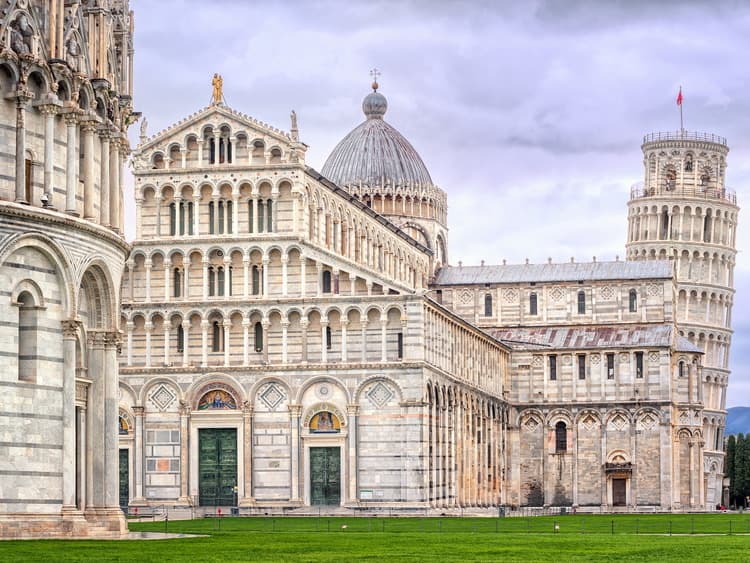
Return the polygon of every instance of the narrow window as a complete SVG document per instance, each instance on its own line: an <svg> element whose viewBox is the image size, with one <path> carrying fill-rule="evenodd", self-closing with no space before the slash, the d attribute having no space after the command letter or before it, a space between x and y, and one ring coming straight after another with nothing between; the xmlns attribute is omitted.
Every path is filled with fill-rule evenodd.
<svg viewBox="0 0 750 563"><path fill-rule="evenodd" d="M404 333L401 332L397 333L397 357L399 360L404 358L403 357L403 334Z"/></svg>
<svg viewBox="0 0 750 563"><path fill-rule="evenodd" d="M181 295L181 288L182 284L181 275L179 268L174 268L173 273L173 294L175 298L180 297Z"/></svg>
<svg viewBox="0 0 750 563"><path fill-rule="evenodd" d="M578 362L578 379L583 381L586 377L586 357L584 354L580 354L577 356Z"/></svg>
<svg viewBox="0 0 750 563"><path fill-rule="evenodd" d="M170 220L170 236L176 236L176 206L174 202L169 204Z"/></svg>
<svg viewBox="0 0 750 563"><path fill-rule="evenodd" d="M684 377L685 375L685 363L682 361L680 361L678 365L678 376L680 377Z"/></svg>
<svg viewBox="0 0 750 563"><path fill-rule="evenodd" d="M260 233L264 232L264 206L261 199L258 203L257 216L258 214L257 221L257 228L258 226L257 232Z"/></svg>
<svg viewBox="0 0 750 563"><path fill-rule="evenodd" d="M492 315L492 295L490 294L486 294L484 300L484 316L489 317L493 316Z"/></svg>
<svg viewBox="0 0 750 563"><path fill-rule="evenodd" d="M549 378L553 381L557 379L557 355L549 355Z"/></svg>
<svg viewBox="0 0 750 563"><path fill-rule="evenodd" d="M326 326L326 349L331 351L332 347L332 330L330 326Z"/></svg>
<svg viewBox="0 0 750 563"><path fill-rule="evenodd" d="M254 328L254 343L256 352L263 352L263 328L260 322L256 322Z"/></svg>
<svg viewBox="0 0 750 563"><path fill-rule="evenodd" d="M220 137L218 140L219 162L220 163L224 163L225 161L225 152L224 150L225 146L224 142L225 140L224 138Z"/></svg>
<svg viewBox="0 0 750 563"><path fill-rule="evenodd" d="M212 201L208 203L209 217L209 234L215 234L215 223L214 202Z"/></svg>
<svg viewBox="0 0 750 563"><path fill-rule="evenodd" d="M225 271L223 267L219 267L217 270L217 292L218 296L224 296L225 290L224 292L225 286Z"/></svg>
<svg viewBox="0 0 750 563"><path fill-rule="evenodd" d="M636 364L636 378L643 378L643 367L644 369L643 360L643 356L644 356L643 352L635 352Z"/></svg>
<svg viewBox="0 0 750 563"><path fill-rule="evenodd" d="M331 272L325 269L322 273L322 293L331 293L332 287L332 281Z"/></svg>
<svg viewBox="0 0 750 563"><path fill-rule="evenodd" d="M225 230L225 215L224 217L225 209L224 200L218 200L218 234L224 234Z"/></svg>
<svg viewBox="0 0 750 563"><path fill-rule="evenodd" d="M436 299L435 299L437 303L442 304L442 296L443 298L442 290L438 289L440 290L436 290L435 295Z"/></svg>
<svg viewBox="0 0 750 563"><path fill-rule="evenodd" d="M711 242L711 217L707 215L704 219L704 223L703 242Z"/></svg>
<svg viewBox="0 0 750 563"><path fill-rule="evenodd" d="M692 172L693 170L693 159L692 155L688 154L686 157L684 170L687 172Z"/></svg>
<svg viewBox="0 0 750 563"><path fill-rule="evenodd" d="M212 352L220 352L224 350L223 335L223 328L222 324L218 321L214 321L212 327L213 325L212 344Z"/></svg>
<svg viewBox="0 0 750 563"><path fill-rule="evenodd" d="M233 229L233 220L232 211L233 201L226 201L226 215L227 233L232 235Z"/></svg>
<svg viewBox="0 0 750 563"><path fill-rule="evenodd" d="M233 274L233 270L232 266L228 266L228 291L227 295L230 296L232 295Z"/></svg>
<svg viewBox="0 0 750 563"><path fill-rule="evenodd" d="M209 164L214 164L215 162L216 150L216 146L215 139L210 137L209 142Z"/></svg>
<svg viewBox="0 0 750 563"><path fill-rule="evenodd" d="M33 203L33 164L32 159L26 158L24 163L25 165L25 187L24 185L25 198L28 203Z"/></svg>
<svg viewBox="0 0 750 563"><path fill-rule="evenodd" d="M227 139L227 161L228 163L232 163L233 155L233 148L231 140Z"/></svg>
<svg viewBox="0 0 750 563"><path fill-rule="evenodd" d="M567 452L567 430L566 425L563 421L556 422L555 431L555 435L556 453L563 453Z"/></svg>
<svg viewBox="0 0 750 563"><path fill-rule="evenodd" d="M538 314L538 300L536 292L532 292L529 297L529 314L534 316Z"/></svg>
<svg viewBox="0 0 750 563"><path fill-rule="evenodd" d="M577 295L577 306L578 314L586 314L586 296L584 291L579 291Z"/></svg>
<svg viewBox="0 0 750 563"><path fill-rule="evenodd" d="M180 235L184 235L185 233L186 213L185 204L184 202L180 201L179 206L179 229Z"/></svg>
<svg viewBox="0 0 750 563"><path fill-rule="evenodd" d="M208 290L209 296L216 296L216 281L215 272L213 267L209 267L208 270L209 286Z"/></svg>
<svg viewBox="0 0 750 563"><path fill-rule="evenodd" d="M634 288L629 291L629 312L633 313L637 311L637 292Z"/></svg>
<svg viewBox="0 0 750 563"><path fill-rule="evenodd" d="M194 206L193 202L187 202L188 218L188 234L193 236L194 232Z"/></svg>
<svg viewBox="0 0 750 563"><path fill-rule="evenodd" d="M177 351L180 352L184 352L184 330L182 324L179 324L177 328Z"/></svg>
<svg viewBox="0 0 750 563"><path fill-rule="evenodd" d="M36 380L37 358L38 322L38 310L31 294L27 292L22 292L17 299L18 309L17 348L18 358L18 381L34 382Z"/></svg>
<svg viewBox="0 0 750 563"><path fill-rule="evenodd" d="M249 232L252 233L254 232L253 211L253 200L248 200L248 220Z"/></svg>
<svg viewBox="0 0 750 563"><path fill-rule="evenodd" d="M661 217L661 222L660 239L667 239L669 231L669 215L667 210L663 210Z"/></svg>
<svg viewBox="0 0 750 563"><path fill-rule="evenodd" d="M273 217L272 209L273 203L271 199L269 199L266 206L267 226L266 232L273 232L273 225L272 221Z"/></svg>
<svg viewBox="0 0 750 563"><path fill-rule="evenodd" d="M260 295L260 268L255 264L252 268L252 295Z"/></svg>
<svg viewBox="0 0 750 563"><path fill-rule="evenodd" d="M615 373L615 353L609 353L606 355L607 365L607 379L614 379Z"/></svg>

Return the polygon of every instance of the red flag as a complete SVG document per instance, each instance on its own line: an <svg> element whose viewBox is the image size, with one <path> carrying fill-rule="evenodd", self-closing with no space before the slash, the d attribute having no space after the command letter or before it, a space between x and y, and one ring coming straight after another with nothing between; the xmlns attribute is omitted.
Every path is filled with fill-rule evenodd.
<svg viewBox="0 0 750 563"><path fill-rule="evenodd" d="M681 106L683 101L683 95L680 87L679 93L678 94L676 100L677 105Z"/></svg>

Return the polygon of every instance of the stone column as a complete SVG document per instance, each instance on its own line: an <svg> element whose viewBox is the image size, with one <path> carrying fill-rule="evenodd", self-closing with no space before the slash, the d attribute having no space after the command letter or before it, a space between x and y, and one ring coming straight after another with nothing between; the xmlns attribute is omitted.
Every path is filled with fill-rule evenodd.
<svg viewBox="0 0 750 563"><path fill-rule="evenodd" d="M285 298L288 294L288 273L287 271L289 258L286 253L281 257L282 273L282 294Z"/></svg>
<svg viewBox="0 0 750 563"><path fill-rule="evenodd" d="M151 321L147 321L144 323L145 337L145 367L151 367L151 337L153 325Z"/></svg>
<svg viewBox="0 0 750 563"><path fill-rule="evenodd" d="M187 320L183 320L182 324L183 330L183 355L182 360L183 366L187 366L189 363L189 351L190 347L189 344L189 338L190 322Z"/></svg>
<svg viewBox="0 0 750 563"><path fill-rule="evenodd" d="M231 288L230 275L231 261L230 257L225 255L223 262L224 272L224 284L223 293L225 297L229 297L231 294Z"/></svg>
<svg viewBox="0 0 750 563"><path fill-rule="evenodd" d="M355 404L351 404L347 406L348 422L348 441L349 481L348 502L353 503L358 502L358 466L357 462L358 450L357 436L358 414L359 405Z"/></svg>
<svg viewBox="0 0 750 563"><path fill-rule="evenodd" d="M170 294L171 286L174 286L173 280L170 279L171 269L171 264L166 261L170 258L165 258L163 269L164 269L164 298L167 303L170 299Z"/></svg>
<svg viewBox="0 0 750 563"><path fill-rule="evenodd" d="M288 363L288 352L287 348L288 342L288 328L290 324L289 321L281 320L282 334L282 363Z"/></svg>
<svg viewBox="0 0 750 563"><path fill-rule="evenodd" d="M263 318L261 322L262 329L263 331L262 335L263 345L263 362L267 364L269 360L269 333L270 323L268 318Z"/></svg>
<svg viewBox="0 0 750 563"><path fill-rule="evenodd" d="M97 508L104 507L106 503L105 495L106 455L105 419L106 385L106 367L104 349L104 340L101 332L89 331L88 336L88 371L92 376L92 382L89 389L88 400L88 418L90 426L89 439L89 451L91 456L90 479L92 486L87 496L87 508ZM113 435L117 436L119 431L115 430Z"/></svg>
<svg viewBox="0 0 750 563"><path fill-rule="evenodd" d="M242 496L239 502L239 506L251 506L255 505L255 500L253 496L252 464L253 444L253 406L248 402L243 403L243 427L242 432L244 460L243 461L243 476L244 488L241 492Z"/></svg>
<svg viewBox="0 0 750 563"><path fill-rule="evenodd" d="M132 320L126 321L127 346L127 365L128 367L132 366L133 354L133 334L134 324Z"/></svg>
<svg viewBox="0 0 750 563"><path fill-rule="evenodd" d="M66 148L66 212L73 215L78 215L76 198L78 178L76 173L77 161L76 143L77 131L78 115L75 111L65 114L66 130L67 135Z"/></svg>
<svg viewBox="0 0 750 563"><path fill-rule="evenodd" d="M109 165L110 151L110 146L109 131L105 128L99 129L100 143L100 217L99 223L109 227L111 219L109 215L110 201L110 189L109 185L110 177Z"/></svg>
<svg viewBox="0 0 750 563"><path fill-rule="evenodd" d="M119 440L118 435L119 419L118 415L119 393L119 385L117 355L117 351L120 341L120 335L118 331L112 331L104 334L104 377L105 381L104 412L104 423L102 429L105 435L105 501L108 508L114 509L116 515L125 520L119 508Z"/></svg>
<svg viewBox="0 0 750 563"><path fill-rule="evenodd" d="M208 336L209 322L206 320L201 321L202 337L202 353L201 366L207 366L208 352Z"/></svg>
<svg viewBox="0 0 750 563"><path fill-rule="evenodd" d="M47 198L47 207L53 207L54 189L53 183L54 175L54 144L55 140L54 135L55 116L59 110L58 105L54 104L46 104L38 108L44 116L45 122L44 155L44 192Z"/></svg>
<svg viewBox="0 0 750 563"><path fill-rule="evenodd" d="M16 157L15 180L15 189L16 187L15 201L19 203L33 203L26 200L26 172L25 168L26 152L26 140L25 119L27 106L32 96L28 91L22 90L18 90L16 98Z"/></svg>
<svg viewBox="0 0 750 563"><path fill-rule="evenodd" d="M246 300L249 295L249 290L250 262L249 257L243 257L243 296Z"/></svg>
<svg viewBox="0 0 750 563"><path fill-rule="evenodd" d="M387 359L387 319L381 319L381 361L386 363Z"/></svg>
<svg viewBox="0 0 750 563"><path fill-rule="evenodd" d="M257 194L253 194L251 201L252 209L252 220L250 223L250 233L255 233L262 232L262 230L259 226L258 211L258 203Z"/></svg>
<svg viewBox="0 0 750 563"><path fill-rule="evenodd" d="M305 256L301 254L300 257L300 296L305 298L306 292L306 262L307 260Z"/></svg>
<svg viewBox="0 0 750 563"><path fill-rule="evenodd" d="M305 318L301 318L300 322L302 341L302 364L307 363L308 359L308 331L309 321Z"/></svg>
<svg viewBox="0 0 750 563"><path fill-rule="evenodd" d="M362 318L360 322L361 326L361 340L362 344L361 351L361 362L366 364L367 358L367 334L368 322L366 318Z"/></svg>
<svg viewBox="0 0 750 563"><path fill-rule="evenodd" d="M203 149L204 141L201 139L196 140L198 147L197 161L198 159L197 165L199 168L203 166Z"/></svg>
<svg viewBox="0 0 750 563"><path fill-rule="evenodd" d="M76 462L76 391L75 387L76 367L76 340L78 332L79 322L70 320L62 322L63 342L62 404L62 432L63 436L62 463L63 472L62 479L62 511L76 510L76 476L75 472Z"/></svg>
<svg viewBox="0 0 750 563"><path fill-rule="evenodd" d="M316 296L322 296L322 281L323 263L317 260L316 265L317 274L316 287Z"/></svg>
<svg viewBox="0 0 750 563"><path fill-rule="evenodd" d="M186 168L186 160L188 152L188 149L184 147L180 149L181 159L181 168Z"/></svg>
<svg viewBox="0 0 750 563"><path fill-rule="evenodd" d="M224 366L230 366L230 326L231 321L229 319L225 319L222 324L223 335L224 351Z"/></svg>
<svg viewBox="0 0 750 563"><path fill-rule="evenodd" d="M200 197L196 194L193 198L194 207L193 212L193 219L194 223L193 228L193 232L194 236L199 236L200 232L199 230L200 222Z"/></svg>
<svg viewBox="0 0 750 563"><path fill-rule="evenodd" d="M135 419L135 435L133 455L134 469L134 489L133 498L130 505L142 506L146 504L146 500L143 494L143 470L144 448L144 406L134 406L133 411Z"/></svg>
<svg viewBox="0 0 750 563"><path fill-rule="evenodd" d="M209 261L205 257L202 261L203 279L203 298L204 300L208 299L209 288L208 273Z"/></svg>
<svg viewBox="0 0 750 563"><path fill-rule="evenodd" d="M88 220L95 219L94 197L95 195L94 170L94 132L96 129L96 125L94 121L85 121L82 126L83 136L84 167L83 171L84 181L84 218Z"/></svg>
<svg viewBox="0 0 750 563"><path fill-rule="evenodd" d="M170 327L170 323L169 319L164 319L164 362L165 366L170 366Z"/></svg>
<svg viewBox="0 0 750 563"><path fill-rule="evenodd" d="M192 500L189 495L189 435L190 407L188 403L181 401L179 409L180 417L180 495L177 501L177 506L192 506Z"/></svg>
<svg viewBox="0 0 750 563"><path fill-rule="evenodd" d="M299 477L299 451L300 447L299 430L299 421L302 407L299 405L289 404L291 435L291 481L290 502L303 502L300 496Z"/></svg>
<svg viewBox="0 0 750 563"><path fill-rule="evenodd" d="M347 329L349 321L345 319L340 320L341 328L341 359L342 363L347 363Z"/></svg>
<svg viewBox="0 0 750 563"><path fill-rule="evenodd" d="M120 139L112 138L110 144L110 162L109 166L110 178L109 184L110 192L109 224L112 229L118 232L121 230L120 217L120 210L121 184L120 180L121 174L121 162L120 149L124 142Z"/></svg>
<svg viewBox="0 0 750 563"><path fill-rule="evenodd" d="M262 259L262 289L263 297L266 298L269 296L269 270L268 266L269 262L269 259L265 254Z"/></svg>
<svg viewBox="0 0 750 563"><path fill-rule="evenodd" d="M243 358L242 365L249 365L249 332L251 324L249 318L244 318L242 322L243 330Z"/></svg>
<svg viewBox="0 0 750 563"><path fill-rule="evenodd" d="M327 363L328 360L327 355L327 329L329 325L328 321L321 319L320 323L321 327L321 363Z"/></svg>

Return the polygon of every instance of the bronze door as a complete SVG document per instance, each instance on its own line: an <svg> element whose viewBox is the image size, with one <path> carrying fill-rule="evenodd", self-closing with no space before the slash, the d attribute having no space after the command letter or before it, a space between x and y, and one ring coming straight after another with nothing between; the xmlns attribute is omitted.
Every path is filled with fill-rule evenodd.
<svg viewBox="0 0 750 563"><path fill-rule="evenodd" d="M622 478L614 478L612 481L612 502L613 506L626 506L626 479Z"/></svg>

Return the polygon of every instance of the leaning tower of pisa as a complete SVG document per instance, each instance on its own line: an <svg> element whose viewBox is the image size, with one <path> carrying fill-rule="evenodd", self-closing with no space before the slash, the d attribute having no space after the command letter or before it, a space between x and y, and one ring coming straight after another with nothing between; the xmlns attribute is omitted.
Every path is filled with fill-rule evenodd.
<svg viewBox="0 0 750 563"><path fill-rule="evenodd" d="M704 350L699 396L693 398L689 416L702 418L702 436L696 436L696 442L702 442L704 457L704 481L707 507L721 501L723 466L722 441L726 415L725 407L731 337L731 314L734 292L733 274L736 254L736 230L738 210L735 193L725 185L726 159L729 149L725 139L716 135L683 131L667 133L652 133L643 138L645 181L633 187L629 202L627 255L630 260L670 259L674 261L676 281L675 317L679 334Z"/></svg>

